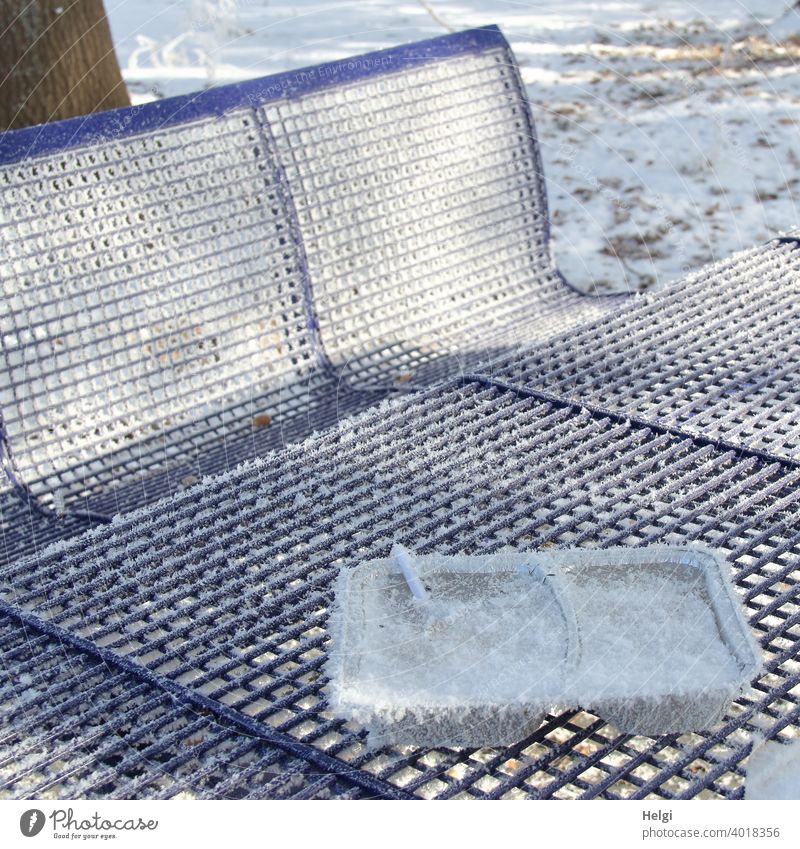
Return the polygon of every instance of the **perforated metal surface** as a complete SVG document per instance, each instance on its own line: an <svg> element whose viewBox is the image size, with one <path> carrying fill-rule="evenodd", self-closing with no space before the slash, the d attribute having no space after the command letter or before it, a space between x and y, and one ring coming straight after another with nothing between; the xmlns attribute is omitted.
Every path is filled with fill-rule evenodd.
<svg viewBox="0 0 800 849"><path fill-rule="evenodd" d="M366 80L339 90L328 90L268 105L265 110L296 206L314 291L315 308L325 353L338 366L360 360L351 372L358 381L364 360L374 362L377 380L391 362L395 375L416 371L420 363L449 350L467 351L491 340L496 333L528 322L542 302L560 299L562 286L548 256L545 194L541 182L541 165L524 94L507 50L498 49L428 64L407 73Z"/></svg>
<svg viewBox="0 0 800 849"><path fill-rule="evenodd" d="M200 500L196 494L110 534L49 558L32 574L14 575L18 587L35 586L31 594L16 593L14 603L25 606L45 593L62 601L53 619L146 666L311 744L335 753L345 764L379 772L379 778L423 794L525 794L636 793L657 777L650 790L666 797L691 789L727 794L742 784L734 765L747 751L747 730L797 719L797 701L788 690L796 685L796 613L789 594L796 580L797 535L790 532L798 507L794 493L798 474L666 436L657 439L636 430L488 390L469 389L450 393L447 415L422 421L423 409L406 409L402 424L396 418L369 452L358 441L332 439L329 446L352 471L337 476L334 462L308 480L312 509L289 524L300 482L288 477L289 491L276 492L271 466L251 468ZM384 550L396 536L430 551L487 551L508 543L524 546L629 543L698 538L725 549L736 566L754 624L773 655L771 667L761 684L763 701L742 699L724 731L685 736L681 741L624 740L598 718L583 714L558 717L510 750L473 752L394 750L368 755L353 732L320 711L318 674L325 644L325 609L333 562L348 563ZM406 460L419 439L427 462L415 470L397 466L396 452ZM592 457L566 464L551 450L560 442L574 457ZM332 485L350 490L336 510ZM642 765L635 771L623 768L634 755ZM191 525L199 536L190 540L184 526ZM231 516L230 497L239 503Z"/></svg>
<svg viewBox="0 0 800 849"><path fill-rule="evenodd" d="M415 146L423 137L441 174L435 120L426 110L439 85L460 99L459 78L475 74L476 98L458 100L464 139L486 132L479 91L489 92L509 130L502 191L474 167L451 174L452 196L403 174L417 210L453 225L442 242L431 238L432 226L414 230L412 204L384 211L424 256L419 277L346 188L361 166L308 122L304 109L328 109L319 87L306 86L280 105L264 83L222 120L199 113L170 133L199 133L219 160L250 147L240 166L258 177L262 200L230 194L235 216L265 215L290 259L275 266L286 288L230 283L211 318L219 321L216 349L179 348L238 379L237 362L254 371L213 410L142 389L154 434L122 429L105 406L97 436L110 446L92 457L80 404L66 423L43 404L52 431L19 466L51 462L50 475L33 481L41 494L62 486L73 501L111 512L181 489L175 496L78 538L72 535L92 522L73 513L58 522L1 493L4 565L0 579L0 655L3 661L0 791L3 795L228 796L325 795L456 797L738 797L754 733L797 737L800 639L797 420L793 325L800 253L791 243L756 249L545 346L515 350L609 308L565 290L547 256L544 198L528 169L538 154L515 131L515 72L495 56L506 48L494 42L464 49L394 69L415 76L425 98L405 105L403 87L370 93L363 78L341 80L351 130L381 129L386 116L370 97L386 96L415 130L402 154L416 169ZM335 570L386 553L395 540L421 551L490 553L504 547L641 545L700 540L725 552L755 633L765 648L765 671L716 728L658 739L623 737L601 718L579 710L550 718L530 737L504 750L365 750L360 729L327 714L323 693L327 611ZM239 337L221 307L242 308L262 297L278 306L282 332L299 346L271 371L263 369L246 333L242 357L222 355ZM0 300L0 318L14 335L3 356L20 348L18 317L30 308L46 323L55 320L40 288L66 282L40 278L33 259L12 293L35 299L21 311ZM399 377L399 386L474 371L395 402L275 454L268 450L375 403ZM413 340L392 336L391 312L430 314L429 274L442 283L441 307ZM26 340L44 399L55 352L32 330ZM155 223L164 237L185 239L176 268L194 269L192 234L175 235L169 215ZM356 263L360 293L325 278L330 262ZM492 205L513 187L520 214L506 231ZM478 221L499 246L495 264L481 266L484 245L467 237ZM394 204L388 178L375 161L372 204ZM364 239L359 253L338 230L326 202ZM277 396L296 412L254 427ZM260 453L267 456L195 485L193 479ZM467 269L462 290L447 251L457 242ZM107 362L127 375L130 344L124 341ZM12 447L28 425L14 412L5 419ZM50 438L74 440L69 462L45 445ZM160 317L168 341L184 330L177 313ZM113 139L107 146L148 143L158 135L147 112L147 139ZM169 374L170 392L190 373L170 364L153 379ZM76 358L70 380L79 384L95 361ZM105 254L87 239L75 268ZM228 199L228 183L214 172L204 185ZM405 288L396 305L385 285L391 271ZM108 302L91 304L92 289L80 291L81 309L108 310ZM471 217L456 214L462 192L477 201ZM215 146L215 133L233 125L236 144ZM275 254L255 248L247 256L267 269ZM85 156L42 145L42 157ZM503 280L477 283L482 274L500 266ZM314 175L327 155L332 163L317 186ZM60 536L74 538L44 552L41 544ZM363 293L365 325L351 297ZM197 266L201 279L214 280L218 270ZM278 213L262 207L274 189ZM102 258L97 279L112 284ZM233 265L247 261L234 246ZM337 184L335 168L351 169Z"/></svg>
<svg viewBox="0 0 800 849"><path fill-rule="evenodd" d="M179 687L188 704L206 698L378 779L389 794L395 787L419 796L625 796L671 798L694 795L738 797L742 794L742 766L754 734L797 736L800 632L798 523L800 467L792 460L731 448L580 406L566 398L541 399L523 389L495 387L492 375L476 375L395 402L261 462L253 463L6 571L4 597L22 618L33 617L63 639L87 639L110 659L120 654L155 686ZM519 548L676 543L699 540L725 553L752 626L765 651L765 671L716 728L658 739L622 737L599 717L580 711L550 718L534 735L505 750L365 750L357 729L326 714L319 672L326 648L326 612L335 570L386 553L396 540L423 552L492 552L509 545ZM784 248L767 247L741 258L748 263L759 257L767 274ZM702 276L709 293L720 285L718 269ZM791 302L791 285L775 290L775 302Z"/></svg>
<svg viewBox="0 0 800 849"><path fill-rule="evenodd" d="M2 230L7 260L3 265L2 353L10 379L1 397L6 429L21 476L41 489L69 486L76 471L134 444L251 399L282 383L297 382L313 361L302 304L302 275L288 247L288 223L252 110L239 110L227 116L15 164L0 171L4 202L11 213Z"/></svg>
<svg viewBox="0 0 800 849"><path fill-rule="evenodd" d="M631 306L577 331L565 333L535 353L525 352L492 363L492 375L521 387L540 390L678 431L796 460L800 459L800 387L797 376L800 353L800 249L797 241L786 238L730 258L691 276L663 294L638 296Z"/></svg>
<svg viewBox="0 0 800 849"><path fill-rule="evenodd" d="M564 285L549 256L545 195L536 139L513 57L499 32L488 28L356 59L369 73L342 74L340 66L325 66L220 89L187 101L181 98L102 116L22 133L36 155L28 155L18 133L0 140L0 246L0 366L10 379L0 388L7 452L13 452L16 474L44 504L111 513L153 500L208 472L219 471L369 406L393 390L423 386L513 342L541 339L608 309L615 300L583 298Z"/></svg>

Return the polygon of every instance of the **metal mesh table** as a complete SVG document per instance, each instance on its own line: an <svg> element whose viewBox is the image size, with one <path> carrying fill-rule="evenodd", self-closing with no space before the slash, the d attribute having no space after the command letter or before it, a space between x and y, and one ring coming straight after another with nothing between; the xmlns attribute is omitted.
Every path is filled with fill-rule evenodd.
<svg viewBox="0 0 800 849"><path fill-rule="evenodd" d="M41 785L61 794L73 779L84 792L102 793L107 746L125 760L125 768L113 770L113 794L177 792L187 771L204 777L215 761L178 742L213 720L220 735L237 732L254 748L224 771L218 794L260 792L263 780L246 765L296 757L299 793L325 779L327 792L373 796L462 797L741 797L744 761L755 737L796 737L800 712L798 466L784 417L768 447L736 440L727 418L710 415L723 402L711 391L704 405L691 389L698 385L723 385L755 424L766 417L757 401L776 389L787 408L799 387L782 373L752 381L744 367L751 354L795 356L791 327L754 320L763 299L776 316L791 314L800 288L800 249L792 240L771 243L706 269L672 290L642 298L601 322L378 408L264 459L255 460L4 570L1 611L6 618L5 661L10 676L34 675L25 706L31 727L55 703L53 723L21 767L16 757L6 766L8 791L22 795ZM491 553L509 545L522 549L702 542L724 552L766 661L762 674L715 728L656 739L621 735L601 717L579 710L550 717L532 736L506 749L454 750L393 747L367 751L360 729L326 713L322 677L331 582L338 569L386 553L396 540L423 552ZM599 360L610 382L616 326L664 336L641 353L664 367L659 377L636 384L637 355L626 359L629 410L612 404L614 386L624 395L624 379L604 390L589 361L561 388L557 378L567 370L567 346L582 338L606 338L610 352ZM749 303L746 339L718 347L715 333L695 352L691 335L672 334L671 318L685 327L738 326L730 305ZM698 429L653 415L663 397L690 400L721 424ZM165 739L164 764L179 763L169 780L145 752L160 738L148 736L141 713L177 731ZM21 628L53 659L39 674L27 667ZM127 745L120 752L109 730L80 711L82 687ZM12 754L27 740L23 721L9 719ZM65 688L60 670L75 655L80 684ZM669 364L679 369L681 391L670 391ZM602 393L591 401L578 394L578 385ZM155 704L168 696L174 714ZM210 792L200 779L189 792ZM198 736L216 741L204 726ZM72 741L89 740L84 752Z"/></svg>

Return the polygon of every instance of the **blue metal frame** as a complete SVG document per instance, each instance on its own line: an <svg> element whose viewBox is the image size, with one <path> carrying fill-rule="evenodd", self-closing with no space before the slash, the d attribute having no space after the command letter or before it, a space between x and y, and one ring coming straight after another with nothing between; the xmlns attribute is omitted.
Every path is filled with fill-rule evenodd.
<svg viewBox="0 0 800 849"><path fill-rule="evenodd" d="M343 59L148 103L88 115L0 134L0 166L40 155L98 142L104 139L126 137L224 113L242 106L255 107L280 100L296 98L312 92L367 78L405 70L449 57L497 48L511 48L496 24Z"/></svg>

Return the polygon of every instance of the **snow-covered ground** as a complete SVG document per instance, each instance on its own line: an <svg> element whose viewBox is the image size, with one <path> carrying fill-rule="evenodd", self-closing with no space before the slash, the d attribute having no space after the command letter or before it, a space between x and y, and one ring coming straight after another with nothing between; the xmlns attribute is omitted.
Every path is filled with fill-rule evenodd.
<svg viewBox="0 0 800 849"><path fill-rule="evenodd" d="M531 100L543 150L558 261L569 278L583 288L607 291L663 284L704 263L800 224L800 66L800 15L789 10L790 0L699 0L685 3L672 0L535 0L360 0L351 3L332 0L105 0L124 76L136 100L181 93L210 85L272 73L473 26L500 23L518 58Z"/></svg>
<svg viewBox="0 0 800 849"><path fill-rule="evenodd" d="M800 800L800 743L796 741L789 744L783 744L773 741L769 741L756 747L749 759L746 770L745 798L752 800Z"/></svg>

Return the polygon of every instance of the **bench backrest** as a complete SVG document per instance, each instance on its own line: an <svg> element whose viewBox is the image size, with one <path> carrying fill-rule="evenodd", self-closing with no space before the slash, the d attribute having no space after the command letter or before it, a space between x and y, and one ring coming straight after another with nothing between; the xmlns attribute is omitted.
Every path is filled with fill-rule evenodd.
<svg viewBox="0 0 800 849"><path fill-rule="evenodd" d="M525 96L509 46L496 28L487 28L200 93L6 134L0 138L0 325L3 427L20 475L38 493L83 485L65 473L145 442L254 397L336 377L345 367L370 384L461 344L482 324L511 321L520 302L552 296L556 283L548 253L545 198L538 149Z"/></svg>

